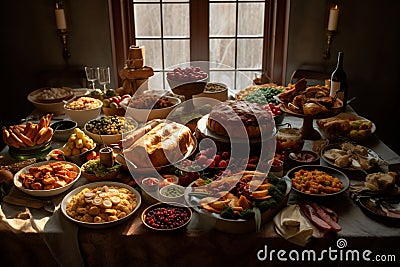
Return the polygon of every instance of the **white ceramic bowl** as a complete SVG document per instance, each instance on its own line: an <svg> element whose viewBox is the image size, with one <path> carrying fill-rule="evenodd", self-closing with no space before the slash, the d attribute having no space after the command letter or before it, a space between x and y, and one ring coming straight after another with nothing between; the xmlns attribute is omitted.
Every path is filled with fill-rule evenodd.
<svg viewBox="0 0 400 267"><path fill-rule="evenodd" d="M127 110L125 116L128 116L141 123L149 121L153 119L165 119L174 108L182 102L179 98L168 96L164 96L174 102L174 105L170 106L170 107L158 109L145 109L135 108L131 106L126 104L126 102L122 102L120 103L123 108Z"/></svg>
<svg viewBox="0 0 400 267"><path fill-rule="evenodd" d="M91 132L87 129L87 125L91 122L100 118L96 118L85 123L84 127L83 128L84 132L97 143L100 144L107 144L105 145L118 144L121 140L124 134L116 134L110 135L102 134L104 135L95 134ZM126 134L136 129L138 125L138 123L134 120L132 119L128 119L131 121L133 128L126 132L123 133ZM127 119L126 116L125 119Z"/></svg>
<svg viewBox="0 0 400 267"><path fill-rule="evenodd" d="M182 186L174 184L170 184L161 188L159 192L160 197L160 201L161 200L165 202L171 202L184 203L184 198L185 188Z"/></svg>
<svg viewBox="0 0 400 267"><path fill-rule="evenodd" d="M193 100L193 103L195 107L200 107L209 104L212 106L220 102L222 102L228 99L228 86L222 83L212 82L208 82L202 93L195 95L192 96ZM219 90L211 91L206 88L211 87L214 86L221 88Z"/></svg>
<svg viewBox="0 0 400 267"><path fill-rule="evenodd" d="M66 164L69 164L73 166L75 171L78 173L78 176L72 181L66 185L65 186L49 190L36 190L28 189L24 187L20 178L21 173L29 173L29 169L32 167L36 167L48 164L51 162L58 162L56 161L42 161L44 162L35 163L27 166L23 168L14 175L14 184L18 189L27 194L34 196L44 197L53 196L60 194L66 191L71 188L76 181L80 178L81 174L81 172L80 167L73 163L66 161L59 161Z"/></svg>
<svg viewBox="0 0 400 267"><path fill-rule="evenodd" d="M63 105L65 112L66 115L72 120L77 122L79 128L80 127L84 127L85 123L90 120L97 118L100 114L102 109L103 104L101 100L93 98L94 101L98 102L98 106L94 108L90 109L75 110L67 108L68 104L77 99L78 98L74 98Z"/></svg>

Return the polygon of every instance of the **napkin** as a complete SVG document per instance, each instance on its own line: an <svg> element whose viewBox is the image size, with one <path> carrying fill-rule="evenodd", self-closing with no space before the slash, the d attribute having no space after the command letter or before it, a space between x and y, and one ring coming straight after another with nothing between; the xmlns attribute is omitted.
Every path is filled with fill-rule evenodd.
<svg viewBox="0 0 400 267"><path fill-rule="evenodd" d="M292 205L289 205L284 208L275 216L273 220L275 225L275 229L278 234L287 240L297 245L304 246L309 242L313 234L313 228L310 224L301 214L299 206L296 204Z"/></svg>
<svg viewBox="0 0 400 267"><path fill-rule="evenodd" d="M0 206L0 228L4 228L15 233L34 233L39 234L50 250L59 266L72 266L83 267L84 263L80 252L78 240L78 226L67 220L61 211L60 204L63 196L57 196L52 199L56 205L56 209L53 214L41 208L25 207L13 205L3 202ZM22 197L29 198L13 186L8 195L13 198L18 198Z"/></svg>

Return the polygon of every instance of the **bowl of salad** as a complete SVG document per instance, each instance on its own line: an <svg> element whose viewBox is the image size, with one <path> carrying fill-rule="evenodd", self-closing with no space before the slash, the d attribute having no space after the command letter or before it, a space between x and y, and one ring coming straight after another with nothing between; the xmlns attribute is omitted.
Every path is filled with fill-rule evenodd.
<svg viewBox="0 0 400 267"><path fill-rule="evenodd" d="M100 158L96 158L98 159L93 159L86 162L81 166L81 173L87 180L91 182L106 181L110 181L115 180L120 172L122 165L116 161L112 167L108 167L105 165L101 163Z"/></svg>

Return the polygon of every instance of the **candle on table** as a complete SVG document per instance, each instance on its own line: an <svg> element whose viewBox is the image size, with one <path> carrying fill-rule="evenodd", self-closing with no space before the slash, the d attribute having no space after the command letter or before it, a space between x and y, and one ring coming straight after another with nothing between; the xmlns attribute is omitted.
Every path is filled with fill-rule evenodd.
<svg viewBox="0 0 400 267"><path fill-rule="evenodd" d="M330 9L328 25L328 30L331 31L336 31L337 27L339 11L339 9L337 5L336 5Z"/></svg>
<svg viewBox="0 0 400 267"><path fill-rule="evenodd" d="M64 9L60 8L59 7L57 3L56 6L55 13L57 29L62 30L68 29L67 28L65 16Z"/></svg>

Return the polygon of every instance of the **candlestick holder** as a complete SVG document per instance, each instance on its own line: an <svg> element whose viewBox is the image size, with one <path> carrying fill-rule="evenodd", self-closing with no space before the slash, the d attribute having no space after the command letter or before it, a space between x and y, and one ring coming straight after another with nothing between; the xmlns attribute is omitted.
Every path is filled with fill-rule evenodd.
<svg viewBox="0 0 400 267"><path fill-rule="evenodd" d="M63 58L66 59L70 58L71 55L68 46L68 32L65 28L65 30L58 30L58 35L61 39L63 47Z"/></svg>
<svg viewBox="0 0 400 267"><path fill-rule="evenodd" d="M336 31L328 30L327 31L327 39L326 48L323 54L323 58L325 59L329 59L331 55L330 51L331 47L331 44L333 40L333 37Z"/></svg>

